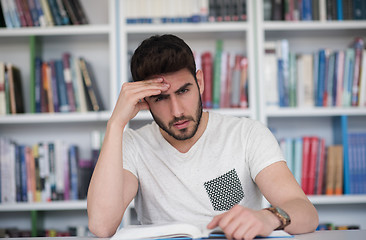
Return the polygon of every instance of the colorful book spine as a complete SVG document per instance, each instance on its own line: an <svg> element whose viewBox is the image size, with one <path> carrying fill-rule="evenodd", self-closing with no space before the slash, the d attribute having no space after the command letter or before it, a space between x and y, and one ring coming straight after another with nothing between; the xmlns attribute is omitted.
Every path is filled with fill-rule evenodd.
<svg viewBox="0 0 366 240"><path fill-rule="evenodd" d="M221 62L223 45L223 41L221 40L217 40L216 43L216 50L214 59L213 80L213 97L212 95L213 101L213 108L219 108L220 106L220 102L221 88L220 90L221 82Z"/></svg>
<svg viewBox="0 0 366 240"><path fill-rule="evenodd" d="M212 56L210 52L204 52L201 56L202 68L204 79L204 90L202 98L203 98L203 106L208 109L212 108L212 101L213 81L212 77L213 69L213 61Z"/></svg>

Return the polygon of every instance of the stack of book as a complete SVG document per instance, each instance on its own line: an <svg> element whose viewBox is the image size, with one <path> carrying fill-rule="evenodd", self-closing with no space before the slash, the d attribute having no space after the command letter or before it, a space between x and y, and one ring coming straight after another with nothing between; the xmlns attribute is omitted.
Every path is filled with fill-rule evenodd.
<svg viewBox="0 0 366 240"><path fill-rule="evenodd" d="M330 195L353 194L366 194L366 161L365 157L366 143L366 133L350 133L344 137L349 139L345 147L342 145L332 145L326 146L324 139L317 136L304 136L296 138L285 138L280 140L280 145L283 152L289 168L307 196L308 195ZM348 190L345 189L345 185L347 185Z"/></svg>
<svg viewBox="0 0 366 240"><path fill-rule="evenodd" d="M37 57L35 59L35 70L34 83L31 84L31 89L35 93L31 95L36 99L32 99L31 104L35 105L30 107L37 113L50 112L75 112L100 111L104 109L103 103L98 90L91 67L83 58L75 58L68 53L64 53L62 59L58 59L49 61L42 61L42 59Z"/></svg>
<svg viewBox="0 0 366 240"><path fill-rule="evenodd" d="M265 96L267 96L266 103L268 107L354 107L366 107L366 52L363 39L357 38L347 49L343 50L320 49L312 54L297 54L289 51L289 43L286 39L265 43L265 68L264 81L266 86L268 86ZM277 92L272 90L277 88Z"/></svg>
<svg viewBox="0 0 366 240"><path fill-rule="evenodd" d="M358 225L336 225L332 223L319 223L318 227L317 227L316 231L325 230L351 230L360 229L360 226Z"/></svg>
<svg viewBox="0 0 366 240"><path fill-rule="evenodd" d="M248 60L246 56L240 53L235 53L223 50L223 42L218 39L216 46L215 54L209 51L205 51L201 53L196 52L195 54L196 68L203 71L205 88L202 97L202 101L204 108L210 109L211 108L248 108Z"/></svg>
<svg viewBox="0 0 366 240"><path fill-rule="evenodd" d="M23 92L22 86L21 75L20 71L17 67L10 63L0 62L0 115L11 114L23 113L25 112Z"/></svg>
<svg viewBox="0 0 366 240"><path fill-rule="evenodd" d="M12 28L29 27L35 27L39 26L43 27L50 26L87 24L88 20L84 10L79 0L0 0L0 27Z"/></svg>
<svg viewBox="0 0 366 240"><path fill-rule="evenodd" d="M348 153L349 157L348 162L349 160L350 182L350 194L366 194L366 133L358 133L350 133L348 136L348 140L349 148Z"/></svg>
<svg viewBox="0 0 366 240"><path fill-rule="evenodd" d="M269 21L314 21L327 21L336 20L340 21L345 20L366 20L366 2L362 0L264 0L264 20Z"/></svg>
<svg viewBox="0 0 366 240"><path fill-rule="evenodd" d="M247 6L246 0L235 0L233 1L223 0L147 0L127 0L124 8L127 24L146 23L150 24L171 23L187 23L212 22L235 21L245 21L247 18L246 10Z"/></svg>
<svg viewBox="0 0 366 240"><path fill-rule="evenodd" d="M58 200L72 200L85 199L89 183L93 169L93 162L89 159L80 159L79 154L79 147L75 145L68 145L61 141L57 140L50 142L43 142L35 144L31 146L22 144L18 144L6 138L0 138L0 165L1 186L0 191L1 199L1 203L30 202L44 202Z"/></svg>

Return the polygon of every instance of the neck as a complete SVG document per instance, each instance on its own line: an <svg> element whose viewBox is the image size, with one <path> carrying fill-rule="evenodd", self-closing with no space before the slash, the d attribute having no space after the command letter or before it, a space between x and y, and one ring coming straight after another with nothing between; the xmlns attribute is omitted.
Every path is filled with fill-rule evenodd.
<svg viewBox="0 0 366 240"><path fill-rule="evenodd" d="M184 153L188 152L191 148L198 140L202 135L206 129L208 121L209 116L208 112L203 112L202 115L201 120L196 133L192 138L185 140L178 140L174 138L161 129L160 130L161 133L164 138L175 148L179 151L179 152Z"/></svg>

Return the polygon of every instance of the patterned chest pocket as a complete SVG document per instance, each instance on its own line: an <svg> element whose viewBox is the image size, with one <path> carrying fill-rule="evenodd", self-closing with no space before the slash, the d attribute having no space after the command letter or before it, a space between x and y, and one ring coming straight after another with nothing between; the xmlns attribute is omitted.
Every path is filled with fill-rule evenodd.
<svg viewBox="0 0 366 240"><path fill-rule="evenodd" d="M230 209L237 204L244 198L244 194L243 190L242 185L235 169L234 169L212 180L205 182L204 186L209 196L212 205L215 211L225 211Z"/></svg>

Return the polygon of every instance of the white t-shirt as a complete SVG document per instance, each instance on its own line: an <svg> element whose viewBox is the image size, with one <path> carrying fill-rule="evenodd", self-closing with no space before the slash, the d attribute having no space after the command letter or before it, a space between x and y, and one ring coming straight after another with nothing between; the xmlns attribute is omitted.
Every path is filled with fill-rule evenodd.
<svg viewBox="0 0 366 240"><path fill-rule="evenodd" d="M138 215L138 219L142 224L161 223L174 221L197 222L209 222L212 217L228 210L237 203L253 209L261 209L262 195L254 181L257 174L266 167L275 162L285 161L277 141L268 128L257 121L246 118L239 118L210 112L207 128L203 134L187 153L181 153L168 143L160 133L158 125L154 122L137 130L128 129L124 132L123 143L123 155L124 167L137 177L139 185L137 194L135 198L135 207Z"/></svg>

